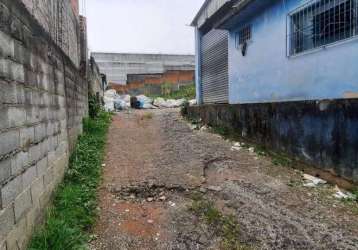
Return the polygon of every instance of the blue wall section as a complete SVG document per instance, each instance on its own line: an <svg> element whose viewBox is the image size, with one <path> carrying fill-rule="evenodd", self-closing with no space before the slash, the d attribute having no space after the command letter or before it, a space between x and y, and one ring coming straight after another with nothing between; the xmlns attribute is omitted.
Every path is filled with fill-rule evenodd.
<svg viewBox="0 0 358 250"><path fill-rule="evenodd" d="M308 1L280 0L272 4L264 10L253 10L257 16L244 20L252 25L252 40L248 46L247 56L243 57L240 50L235 48L235 34L240 27L245 24L238 21L230 27L229 46L229 100L230 104L245 103L278 102L287 101L332 99L349 98L358 98L358 39L353 39L303 54L292 57L287 57L286 48L286 30L288 13Z"/></svg>
<svg viewBox="0 0 358 250"><path fill-rule="evenodd" d="M195 75L196 93L196 99L198 104L202 104L201 77L201 33L197 27L195 29L195 48L196 52L195 57Z"/></svg>

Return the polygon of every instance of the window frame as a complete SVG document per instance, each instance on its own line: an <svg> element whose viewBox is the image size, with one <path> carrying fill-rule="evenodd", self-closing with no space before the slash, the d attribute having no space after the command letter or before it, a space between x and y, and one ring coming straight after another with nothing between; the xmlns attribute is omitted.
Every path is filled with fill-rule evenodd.
<svg viewBox="0 0 358 250"><path fill-rule="evenodd" d="M350 7L349 12L352 12L351 19L352 25L350 28L352 33L347 36L347 37L330 42L324 43L320 45L315 44L318 41L313 41L305 40L314 44L311 48L304 48L300 51L296 52L294 50L296 39L292 38L295 34L293 26L294 26L293 19L294 16L309 9L323 1L324 0L310 0L287 14L286 27L286 53L287 57L293 57L298 56L304 54L311 53L315 51L324 49L328 47L334 46L338 44L345 43L349 41L354 40L358 38L358 0L334 0L338 2L333 2L332 7L327 7L327 9L321 11L321 13L312 14L312 20L316 17L321 14L329 11L334 8L336 8L343 4L350 2ZM312 32L311 36L314 36L313 30ZM326 2L322 4L327 4Z"/></svg>
<svg viewBox="0 0 358 250"><path fill-rule="evenodd" d="M251 24L247 24L242 26L235 32L235 45L236 49L240 49L241 47L245 42L248 43L252 41L252 26ZM243 34L241 33L247 31L245 30L249 31L244 34L245 37L248 33L248 37L246 37L243 39L241 39L241 38ZM242 43L240 42L243 41Z"/></svg>

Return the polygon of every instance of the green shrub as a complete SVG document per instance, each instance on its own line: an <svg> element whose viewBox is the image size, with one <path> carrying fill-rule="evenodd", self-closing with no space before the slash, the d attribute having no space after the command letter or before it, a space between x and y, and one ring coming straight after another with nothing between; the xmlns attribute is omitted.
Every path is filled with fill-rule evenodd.
<svg viewBox="0 0 358 250"><path fill-rule="evenodd" d="M88 99L89 111L89 115L92 119L93 118L97 117L102 110L101 102L95 95L89 94Z"/></svg>
<svg viewBox="0 0 358 250"><path fill-rule="evenodd" d="M166 83L161 86L162 90L162 94L160 95L150 95L148 96L154 98L161 97L167 99L180 99L184 98L188 100L195 99L196 95L196 88L194 84L193 84L182 86L178 89L180 90L172 91L171 88L172 88L171 84Z"/></svg>
<svg viewBox="0 0 358 250"><path fill-rule="evenodd" d="M29 250L69 250L86 249L86 244L88 240L88 231L93 225L95 221L97 204L96 193L99 183L101 175L101 166L103 158L107 131L112 117L109 113L99 112L95 118L84 119L83 125L84 129L84 133L79 138L75 149L70 158L69 167L65 175L64 181L58 188L54 196L53 204L48 210L46 219L44 224L35 234L30 244Z"/></svg>

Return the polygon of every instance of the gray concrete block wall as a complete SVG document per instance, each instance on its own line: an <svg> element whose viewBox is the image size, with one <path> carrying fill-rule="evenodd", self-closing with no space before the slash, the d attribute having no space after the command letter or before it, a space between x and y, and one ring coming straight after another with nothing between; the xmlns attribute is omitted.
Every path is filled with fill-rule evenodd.
<svg viewBox="0 0 358 250"><path fill-rule="evenodd" d="M56 43L71 59L76 66L79 66L80 60L79 61L80 53L80 45L79 47L80 39L78 13L74 13L71 4L69 0L21 0L28 10L36 19L45 30L50 33L51 36Z"/></svg>
<svg viewBox="0 0 358 250"><path fill-rule="evenodd" d="M0 250L25 249L28 242L36 225L42 217L55 188L62 180L68 164L69 156L78 136L82 131L82 119L88 114L88 88L87 83L80 74L79 68L56 43L37 21L18 0L0 0L0 10L2 14L0 20Z"/></svg>

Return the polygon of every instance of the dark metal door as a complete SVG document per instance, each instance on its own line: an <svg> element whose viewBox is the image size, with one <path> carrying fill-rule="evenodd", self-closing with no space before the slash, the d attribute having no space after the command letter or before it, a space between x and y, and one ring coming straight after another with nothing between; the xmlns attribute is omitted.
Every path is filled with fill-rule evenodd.
<svg viewBox="0 0 358 250"><path fill-rule="evenodd" d="M202 99L204 104L215 103L228 103L228 36L228 32L224 30L211 30L201 38L201 83Z"/></svg>

